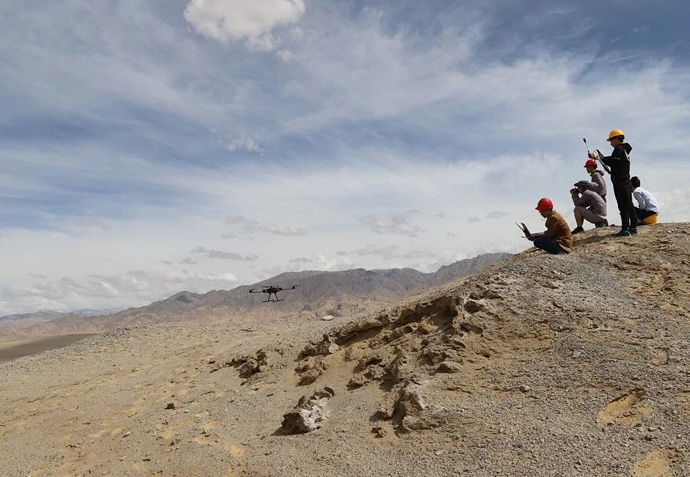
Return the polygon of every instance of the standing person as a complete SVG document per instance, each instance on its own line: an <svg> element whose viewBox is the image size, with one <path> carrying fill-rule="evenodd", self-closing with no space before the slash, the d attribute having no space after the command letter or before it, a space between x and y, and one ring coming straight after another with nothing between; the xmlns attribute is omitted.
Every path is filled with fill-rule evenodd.
<svg viewBox="0 0 690 477"><path fill-rule="evenodd" d="M641 182L637 176L631 178L632 189L632 193L639 206L635 208L637 218L641 221L641 224L651 224L656 223L659 211L659 207L658 202L654 195L640 186Z"/></svg>
<svg viewBox="0 0 690 477"><path fill-rule="evenodd" d="M637 233L637 219L634 208L632 198L630 176L630 165L629 154L633 148L628 143L624 142L625 136L622 130L618 129L613 129L609 134L608 141L614 149L611 156L601 156L599 159L611 169L611 179L622 223L622 228L615 236L627 236ZM594 153L589 152L589 158L595 159Z"/></svg>
<svg viewBox="0 0 690 477"><path fill-rule="evenodd" d="M586 161L584 166L588 174L589 172L591 179L589 191L590 190L600 195L605 202L606 202L607 189L605 180L604 175L602 171L597 169L597 161L591 158Z"/></svg>
<svg viewBox="0 0 690 477"><path fill-rule="evenodd" d="M547 229L543 234L527 234L526 238L534 243L535 247L546 251L551 254L570 253L573 244L573 240L569 225L559 213L553 210L553 202L548 198L543 198L538 201L536 209L540 212L541 216L547 219L545 224Z"/></svg>
<svg viewBox="0 0 690 477"><path fill-rule="evenodd" d="M596 228L608 226L606 218L606 204L601 196L590 189L590 181L583 180L576 183L570 191L573 202L575 206L574 211L576 222L576 228L570 233L575 234L584 232L583 225L585 220L591 223L594 223Z"/></svg>

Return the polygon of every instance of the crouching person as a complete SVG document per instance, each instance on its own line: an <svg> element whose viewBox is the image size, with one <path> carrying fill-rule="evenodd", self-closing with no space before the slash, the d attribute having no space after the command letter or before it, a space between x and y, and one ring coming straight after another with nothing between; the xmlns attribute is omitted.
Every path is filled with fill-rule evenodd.
<svg viewBox="0 0 690 477"><path fill-rule="evenodd" d="M541 198L538 203L536 209L546 219L546 231L541 234L527 234L527 239L533 242L534 246L551 254L570 253L573 244L573 240L569 225L563 217L557 212L553 210L553 204L551 200L547 198Z"/></svg>
<svg viewBox="0 0 690 477"><path fill-rule="evenodd" d="M652 193L641 187L641 183L639 178L636 176L631 178L632 190L633 197L637 201L638 205L635 209L638 220L640 220L642 225L647 225L656 223L658 218L659 208L658 201Z"/></svg>
<svg viewBox="0 0 690 477"><path fill-rule="evenodd" d="M574 210L574 214L576 222L576 228L572 230L572 234L584 232L583 225L585 220L594 224L596 228L608 226L607 218L606 203L600 195L590 189L591 185L589 181L582 180L574 184L575 187L570 190L572 199L575 206Z"/></svg>

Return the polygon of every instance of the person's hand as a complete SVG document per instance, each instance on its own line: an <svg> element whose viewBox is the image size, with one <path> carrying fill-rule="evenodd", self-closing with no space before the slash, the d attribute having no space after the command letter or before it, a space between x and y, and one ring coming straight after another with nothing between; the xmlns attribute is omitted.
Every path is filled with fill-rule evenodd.
<svg viewBox="0 0 690 477"><path fill-rule="evenodd" d="M588 157L592 159L597 159L595 155L591 152L588 152Z"/></svg>
<svg viewBox="0 0 690 477"><path fill-rule="evenodd" d="M526 237L529 241L533 241L534 240L531 234L529 233L527 235L526 233L525 239Z"/></svg>
<svg viewBox="0 0 690 477"><path fill-rule="evenodd" d="M571 188L570 191L571 195L575 195L579 193L578 189L576 188Z"/></svg>

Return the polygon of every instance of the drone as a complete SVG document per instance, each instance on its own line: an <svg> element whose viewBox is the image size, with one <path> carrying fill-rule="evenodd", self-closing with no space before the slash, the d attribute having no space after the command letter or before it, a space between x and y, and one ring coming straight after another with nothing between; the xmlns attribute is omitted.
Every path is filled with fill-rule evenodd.
<svg viewBox="0 0 690 477"><path fill-rule="evenodd" d="M249 293L261 293L268 294L267 299L263 302L273 302L284 301L283 299L279 299L277 295L278 292L286 290L291 290L296 289L297 285L290 288L285 288L274 286L264 286L260 289L255 289L253 288L249 290ZM275 296L275 300L271 300L271 295Z"/></svg>

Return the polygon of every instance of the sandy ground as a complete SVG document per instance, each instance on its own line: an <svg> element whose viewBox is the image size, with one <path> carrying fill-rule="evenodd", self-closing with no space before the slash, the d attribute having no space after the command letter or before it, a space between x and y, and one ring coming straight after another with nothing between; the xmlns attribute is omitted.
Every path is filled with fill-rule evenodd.
<svg viewBox="0 0 690 477"><path fill-rule="evenodd" d="M71 335L67 335L51 336L28 339L0 340L0 363L26 356L71 345L91 335L89 334L75 334Z"/></svg>
<svg viewBox="0 0 690 477"><path fill-rule="evenodd" d="M179 325L126 328L87 338L70 346L0 363L0 476L352 476L589 476L690 477L690 269L690 226L666 224L642 229L636 237L612 238L608 229L580 235L573 254L552 256L531 250L477 274L369 315L327 321L277 319L260 323ZM320 412L319 428L306 434L288 434L281 424L302 397L315 399L302 401L305 414Z"/></svg>

